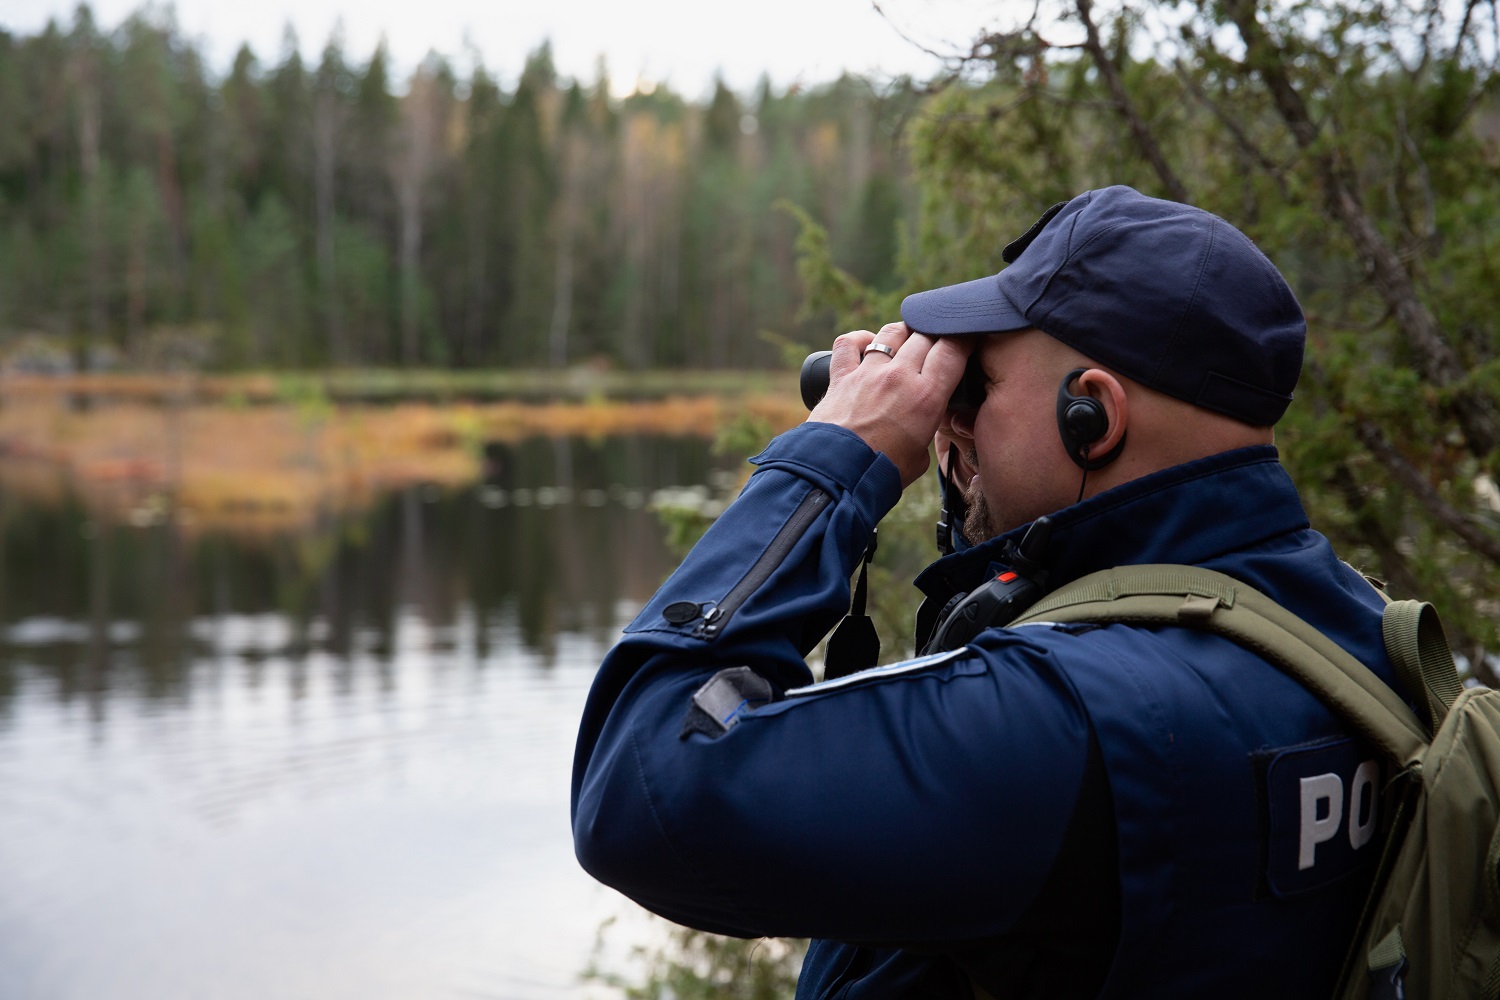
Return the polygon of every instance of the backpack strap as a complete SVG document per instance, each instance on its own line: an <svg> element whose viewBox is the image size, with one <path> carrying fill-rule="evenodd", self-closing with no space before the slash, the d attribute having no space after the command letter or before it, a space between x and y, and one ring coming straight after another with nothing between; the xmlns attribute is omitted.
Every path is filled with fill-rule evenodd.
<svg viewBox="0 0 1500 1000"><path fill-rule="evenodd" d="M1064 586L1036 603L1010 625L1039 622L1076 622L1182 626L1215 632L1264 657L1308 688L1357 731L1405 768L1417 763L1430 738L1425 727L1395 691L1331 639L1254 588L1227 575L1199 567L1176 565L1124 566L1091 574Z"/></svg>
<svg viewBox="0 0 1500 1000"><path fill-rule="evenodd" d="M1426 712L1431 733L1436 733L1448 711L1463 689L1446 636L1435 608L1430 603L1406 600L1388 603L1382 618L1382 631L1385 645L1399 679Z"/></svg>

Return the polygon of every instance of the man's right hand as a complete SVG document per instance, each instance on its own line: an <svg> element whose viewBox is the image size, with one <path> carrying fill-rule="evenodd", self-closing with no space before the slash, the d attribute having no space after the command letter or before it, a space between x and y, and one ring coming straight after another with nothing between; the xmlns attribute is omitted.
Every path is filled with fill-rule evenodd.
<svg viewBox="0 0 1500 1000"><path fill-rule="evenodd" d="M884 325L877 334L859 330L839 336L833 345L828 392L809 415L809 420L833 423L855 432L873 449L886 455L900 470L903 488L916 481L929 467L928 448L946 417L948 401L959 382L973 345L973 337L931 337L910 331L903 322ZM888 357L879 347L888 348L895 353Z"/></svg>

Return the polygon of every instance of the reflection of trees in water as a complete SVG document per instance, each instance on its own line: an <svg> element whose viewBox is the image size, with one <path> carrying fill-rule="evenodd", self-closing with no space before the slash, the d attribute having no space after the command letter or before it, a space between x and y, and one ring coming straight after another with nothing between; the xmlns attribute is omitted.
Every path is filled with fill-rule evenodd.
<svg viewBox="0 0 1500 1000"><path fill-rule="evenodd" d="M282 657L300 671L313 651L335 658L337 686L347 689L359 664L372 660L389 678L400 614L416 615L434 647L468 643L459 653L481 663L496 653L496 642L517 643L551 663L561 633L581 632L609 641L623 603L645 601L670 568L659 524L640 498L656 488L706 482L711 469L707 443L699 439L534 439L505 448L506 472L474 488L451 491L428 485L387 497L362 517L326 512L309 532L252 541L215 533L188 539L167 522L140 527L108 526L70 497L49 508L0 498L0 711L14 694L18 661L54 679L60 699L93 696L102 712L104 692L128 686L151 698L184 696L194 663L212 655L228 616L271 615L276 624L254 648L231 651L251 662ZM459 628L463 617L472 616L473 628Z"/></svg>

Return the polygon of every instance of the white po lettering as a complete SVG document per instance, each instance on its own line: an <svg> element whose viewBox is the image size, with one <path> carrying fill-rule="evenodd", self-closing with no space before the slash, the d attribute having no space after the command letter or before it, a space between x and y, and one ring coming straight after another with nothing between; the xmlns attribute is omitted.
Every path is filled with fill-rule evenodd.
<svg viewBox="0 0 1500 1000"><path fill-rule="evenodd" d="M1343 783L1335 773L1328 773L1300 779L1301 807L1298 869L1305 870L1312 867L1316 859L1316 846L1333 838L1337 833L1343 818ZM1324 817L1319 819L1319 803L1326 803Z"/></svg>
<svg viewBox="0 0 1500 1000"><path fill-rule="evenodd" d="M1327 773L1300 779L1301 808L1298 865L1299 870L1305 870L1315 865L1317 845L1333 839L1344 822L1345 786L1337 774ZM1363 848L1373 837L1377 827L1379 767L1375 759L1360 763L1351 781L1347 801L1348 840L1354 851Z"/></svg>
<svg viewBox="0 0 1500 1000"><path fill-rule="evenodd" d="M1348 836L1351 847L1357 850L1369 842L1375 833L1377 813L1376 784L1379 772L1377 762L1369 759L1361 764L1354 775L1349 792L1348 825Z"/></svg>

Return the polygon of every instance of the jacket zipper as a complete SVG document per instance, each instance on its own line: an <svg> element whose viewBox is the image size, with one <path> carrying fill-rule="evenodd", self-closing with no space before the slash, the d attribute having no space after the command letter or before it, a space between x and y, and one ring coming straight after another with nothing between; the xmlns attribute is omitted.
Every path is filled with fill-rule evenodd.
<svg viewBox="0 0 1500 1000"><path fill-rule="evenodd" d="M708 609L694 633L695 637L712 640L721 631L741 604L760 588L786 557L831 500L831 495L815 487L807 495L746 574L717 605Z"/></svg>

